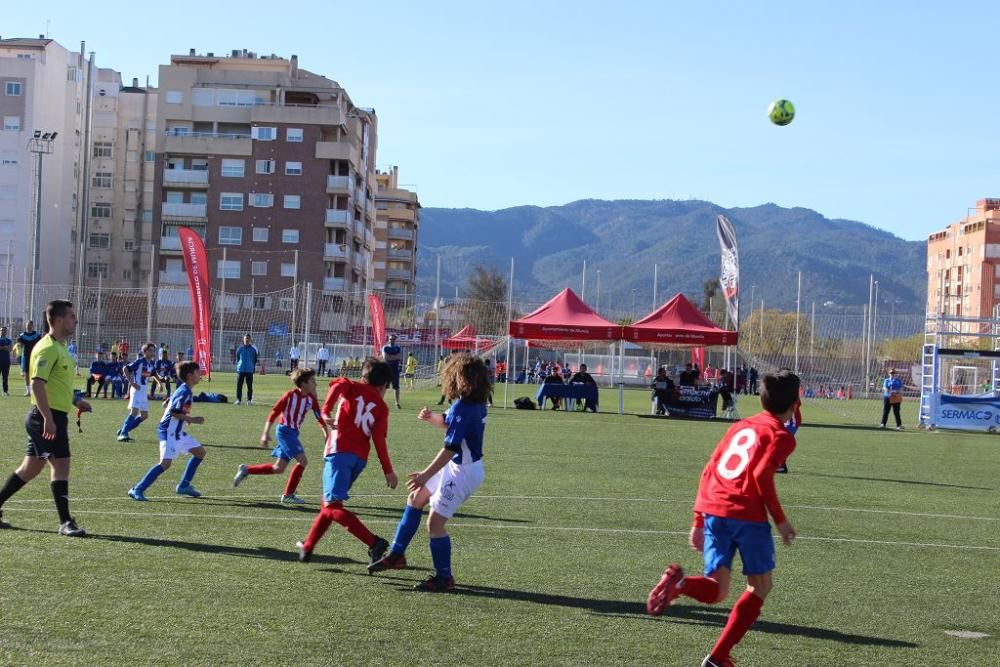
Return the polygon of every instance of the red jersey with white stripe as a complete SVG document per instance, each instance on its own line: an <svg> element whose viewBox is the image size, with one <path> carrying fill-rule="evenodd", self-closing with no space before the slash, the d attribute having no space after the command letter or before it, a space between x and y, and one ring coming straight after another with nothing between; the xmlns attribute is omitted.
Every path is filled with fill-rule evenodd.
<svg viewBox="0 0 1000 667"><path fill-rule="evenodd" d="M325 452L326 456L338 453L352 453L366 462L373 442L383 471L386 475L393 471L386 443L389 411L378 388L364 383L355 382L346 378L338 378L330 382L328 393L322 409L323 416L333 415L336 408L336 427L328 439Z"/></svg>
<svg viewBox="0 0 1000 667"><path fill-rule="evenodd" d="M703 514L766 523L769 513L777 525L785 521L785 516L777 495L774 480L775 471L795 449L796 441L777 417L765 411L734 424L719 443L703 471L694 508L696 524L700 522Z"/></svg>
<svg viewBox="0 0 1000 667"><path fill-rule="evenodd" d="M269 424L278 420L281 425L299 431L307 413L312 411L320 425L323 425L318 406L318 400L314 394L303 393L298 387L282 395L270 412L267 420Z"/></svg>

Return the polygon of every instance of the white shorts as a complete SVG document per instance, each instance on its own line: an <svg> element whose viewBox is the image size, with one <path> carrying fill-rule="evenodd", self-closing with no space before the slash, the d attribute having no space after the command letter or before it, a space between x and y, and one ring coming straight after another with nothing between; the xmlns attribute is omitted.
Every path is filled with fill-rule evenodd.
<svg viewBox="0 0 1000 667"><path fill-rule="evenodd" d="M129 397L129 409L137 409L141 411L148 411L148 404L147 385L140 385L139 389L130 386Z"/></svg>
<svg viewBox="0 0 1000 667"><path fill-rule="evenodd" d="M484 481L484 468L481 461L463 465L449 461L447 465L431 478L425 486L431 492L430 505L433 511L447 518L451 518L461 504L467 500L479 487Z"/></svg>
<svg viewBox="0 0 1000 667"><path fill-rule="evenodd" d="M191 436L184 432L182 432L179 437L174 437L171 433L166 440L160 440L159 445L161 460L173 460L195 448L201 447L201 443Z"/></svg>

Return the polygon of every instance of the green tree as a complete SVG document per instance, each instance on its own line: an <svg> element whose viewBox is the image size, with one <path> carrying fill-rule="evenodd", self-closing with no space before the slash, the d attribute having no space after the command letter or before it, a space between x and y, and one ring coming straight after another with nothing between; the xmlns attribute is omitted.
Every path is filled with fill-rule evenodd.
<svg viewBox="0 0 1000 667"><path fill-rule="evenodd" d="M924 335L920 333L904 338L897 338L886 340L880 343L878 347L878 355L880 358L898 361L908 361L916 363L920 360L923 343Z"/></svg>
<svg viewBox="0 0 1000 667"><path fill-rule="evenodd" d="M479 333L489 335L505 335L507 327L507 285L503 276L494 268L487 268L478 264L469 277L467 287L467 299L465 303L466 321L477 329Z"/></svg>
<svg viewBox="0 0 1000 667"><path fill-rule="evenodd" d="M753 354L769 356L794 354L796 331L796 319L798 319L799 330L800 352L807 352L811 329L809 318L802 314L786 313L776 310L766 310L762 313L757 309L745 320L741 330L746 333L752 331L753 341Z"/></svg>

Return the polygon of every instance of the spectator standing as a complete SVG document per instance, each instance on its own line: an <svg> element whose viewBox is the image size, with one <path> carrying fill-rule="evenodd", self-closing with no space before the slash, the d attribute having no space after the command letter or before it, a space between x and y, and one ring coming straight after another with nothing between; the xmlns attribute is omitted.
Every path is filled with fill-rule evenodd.
<svg viewBox="0 0 1000 667"><path fill-rule="evenodd" d="M297 369L300 358L300 350L297 343L291 347L289 352L290 370Z"/></svg>
<svg viewBox="0 0 1000 667"><path fill-rule="evenodd" d="M9 389L8 384L11 359L11 350L14 342L8 336L8 328L4 326L0 328L0 376L2 376L2 388L4 396L9 396Z"/></svg>
<svg viewBox="0 0 1000 667"><path fill-rule="evenodd" d="M326 344L322 342L316 353L317 367L317 375L322 377L327 375L327 366L330 359L330 350L324 345Z"/></svg>
<svg viewBox="0 0 1000 667"><path fill-rule="evenodd" d="M247 388L247 405L253 405L253 383L254 375L259 359L258 349L252 344L251 336L247 333L243 338L243 345L236 350L236 370L238 374L235 405L240 405L242 401L243 389L245 383Z"/></svg>
<svg viewBox="0 0 1000 667"><path fill-rule="evenodd" d="M42 337L41 333L35 330L35 326L33 320L29 320L24 331L19 336L17 341L20 345L20 366L25 384L25 396L29 396L31 392L30 387L30 381L29 364L32 352L35 346Z"/></svg>
<svg viewBox="0 0 1000 667"><path fill-rule="evenodd" d="M894 368L889 370L889 375L884 379L882 384L883 394L883 410L880 428L885 429L889 413L891 408L896 424L896 430L903 430L900 408L903 398L903 385L902 381L898 376Z"/></svg>
<svg viewBox="0 0 1000 667"><path fill-rule="evenodd" d="M748 387L749 393L754 394L754 395L758 394L758 370L754 367L750 367L748 374Z"/></svg>
<svg viewBox="0 0 1000 667"><path fill-rule="evenodd" d="M124 336L119 343L119 353L120 361L125 364L129 363L129 345Z"/></svg>

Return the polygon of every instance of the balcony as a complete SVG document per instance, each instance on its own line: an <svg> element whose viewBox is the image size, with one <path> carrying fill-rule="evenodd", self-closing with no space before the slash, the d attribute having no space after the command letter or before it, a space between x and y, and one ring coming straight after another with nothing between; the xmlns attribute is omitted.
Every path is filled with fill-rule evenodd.
<svg viewBox="0 0 1000 667"><path fill-rule="evenodd" d="M410 280L412 277L412 271L405 269L391 269L393 268L387 270L387 278L389 279Z"/></svg>
<svg viewBox="0 0 1000 667"><path fill-rule="evenodd" d="M160 251L173 251L180 252L181 248L180 240L178 236L162 236L160 242Z"/></svg>
<svg viewBox="0 0 1000 667"><path fill-rule="evenodd" d="M326 209L325 224L328 226L341 226L350 227L350 219L348 210L334 209Z"/></svg>
<svg viewBox="0 0 1000 667"><path fill-rule="evenodd" d="M189 203L163 202L162 206L162 210L161 214L163 218L207 218L207 204Z"/></svg>
<svg viewBox="0 0 1000 667"><path fill-rule="evenodd" d="M252 108L251 115L252 122L259 123L338 126L345 123L345 113L343 107L336 105L304 105L286 104L284 105L256 105Z"/></svg>
<svg viewBox="0 0 1000 667"><path fill-rule="evenodd" d="M375 242L373 233L370 229L366 229L364 236L364 246L370 250L374 249Z"/></svg>
<svg viewBox="0 0 1000 667"><path fill-rule="evenodd" d="M390 226L387 230L387 236L391 239L412 240L414 237L414 232L412 229Z"/></svg>
<svg viewBox="0 0 1000 667"><path fill-rule="evenodd" d="M355 165L359 164L360 158L360 154L358 148L352 144L346 141L340 142L321 141L316 143L316 151L315 155L317 159L336 160L346 160Z"/></svg>
<svg viewBox="0 0 1000 667"><path fill-rule="evenodd" d="M242 156L249 157L252 153L252 142L249 134L232 134L205 132L168 131L165 136L164 151L173 154L198 154Z"/></svg>
<svg viewBox="0 0 1000 667"><path fill-rule="evenodd" d="M393 259L412 260L413 256L413 249L398 249L390 248L387 252L389 258Z"/></svg>
<svg viewBox="0 0 1000 667"><path fill-rule="evenodd" d="M347 260L347 250L348 248L347 244L326 243L324 251L324 260Z"/></svg>
<svg viewBox="0 0 1000 667"><path fill-rule="evenodd" d="M415 221L415 211L411 209L401 208L393 208L388 210L388 216L390 220L396 220L410 222Z"/></svg>
<svg viewBox="0 0 1000 667"><path fill-rule="evenodd" d="M360 219L355 219L353 222L353 232L359 239L363 239L365 235L365 228L364 221Z"/></svg>
<svg viewBox="0 0 1000 667"><path fill-rule="evenodd" d="M175 271L159 270L159 285L187 285L188 281L187 274L182 271Z"/></svg>
<svg viewBox="0 0 1000 667"><path fill-rule="evenodd" d="M330 291L341 291L345 290L346 284L345 278L337 278L325 277L323 281L323 290Z"/></svg>
<svg viewBox="0 0 1000 667"><path fill-rule="evenodd" d="M207 188L208 184L208 170L176 169L165 169L163 181L165 185L188 187Z"/></svg>
<svg viewBox="0 0 1000 667"><path fill-rule="evenodd" d="M327 187L326 189L328 194L350 194L351 190L351 184L352 178L348 176L341 176L329 175L327 178Z"/></svg>
<svg viewBox="0 0 1000 667"><path fill-rule="evenodd" d="M357 271L363 275L365 274L365 266L364 257L359 253L355 253L352 262L354 267Z"/></svg>

